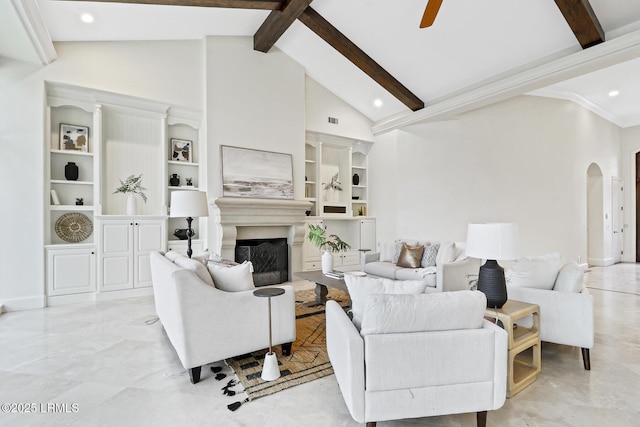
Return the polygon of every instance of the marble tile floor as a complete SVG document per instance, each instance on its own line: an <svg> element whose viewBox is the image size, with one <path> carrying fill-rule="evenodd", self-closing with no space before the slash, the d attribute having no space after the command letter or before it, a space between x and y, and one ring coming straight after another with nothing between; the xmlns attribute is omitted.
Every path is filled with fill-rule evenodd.
<svg viewBox="0 0 640 427"><path fill-rule="evenodd" d="M221 391L227 380L216 381L209 369L203 370L203 381L192 385L156 319L152 297L86 304L79 304L0 314L0 403L35 404L35 413L0 412L0 426L306 426L356 426L344 404L334 376L330 376L247 403L234 413L226 406L239 398L224 396ZM502 409L488 413L488 426L636 426L640 416L640 264L620 264L609 268L591 268L586 280L595 301L596 329L595 346L591 353L592 371L584 371L579 349L543 343L543 369L536 382L506 402ZM382 422L378 426L475 426L475 413L417 419ZM295 282L296 287L310 287L310 282Z"/></svg>

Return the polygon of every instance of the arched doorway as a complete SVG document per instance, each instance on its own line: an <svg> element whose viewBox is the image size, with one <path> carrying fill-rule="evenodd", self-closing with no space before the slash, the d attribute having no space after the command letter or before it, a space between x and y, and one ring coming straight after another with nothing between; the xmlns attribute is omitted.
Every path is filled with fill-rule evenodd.
<svg viewBox="0 0 640 427"><path fill-rule="evenodd" d="M591 163L587 170L587 261L590 265L601 266L605 266L604 241L604 220L603 216L604 208L604 190L602 170L596 163Z"/></svg>

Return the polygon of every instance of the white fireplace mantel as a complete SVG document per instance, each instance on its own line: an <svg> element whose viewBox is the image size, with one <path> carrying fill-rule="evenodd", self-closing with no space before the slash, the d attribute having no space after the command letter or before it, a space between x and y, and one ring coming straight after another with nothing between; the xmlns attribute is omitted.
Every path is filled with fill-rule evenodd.
<svg viewBox="0 0 640 427"><path fill-rule="evenodd" d="M243 235L242 230L250 230L250 238L263 238L286 237L290 248L289 265L289 277L291 281L293 271L302 271L302 246L305 234L305 224L306 212L312 207L309 201L295 200L232 198L228 197L220 197L210 201L211 211L217 232L221 257L234 260L236 243L239 233Z"/></svg>

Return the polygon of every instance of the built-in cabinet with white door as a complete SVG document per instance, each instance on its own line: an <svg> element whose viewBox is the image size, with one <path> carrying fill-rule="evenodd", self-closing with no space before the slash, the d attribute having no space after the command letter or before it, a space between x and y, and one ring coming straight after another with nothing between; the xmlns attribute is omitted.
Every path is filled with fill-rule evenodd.
<svg viewBox="0 0 640 427"><path fill-rule="evenodd" d="M149 251L166 250L170 239L174 249L180 249L186 244L173 236L174 228L186 228L186 220L179 218L168 220L170 194L175 191L204 191L206 180L198 162L206 157L201 128L201 112L156 101L59 83L46 82L46 132L45 138L45 244L47 305L115 297L121 291L122 296L150 293ZM142 185L145 189L146 201L137 195L137 211L135 216L126 216L127 195L115 191L129 175L142 176ZM175 140L186 142L190 154L176 161L172 158ZM199 219L193 222L199 236L206 236L206 219ZM184 186L171 186L169 179L172 174L182 175ZM77 179L69 178L64 169L72 162L77 168ZM79 134L83 135L81 143L74 144L63 137L69 134L72 141ZM194 245L204 247L204 241L197 239Z"/></svg>
<svg viewBox="0 0 640 427"><path fill-rule="evenodd" d="M99 217L101 238L99 257L99 279L101 291L112 291L148 287L152 286L150 273L149 256L150 252L163 250L165 246L164 236L166 232L166 222L165 218L135 217L118 218L108 217Z"/></svg>

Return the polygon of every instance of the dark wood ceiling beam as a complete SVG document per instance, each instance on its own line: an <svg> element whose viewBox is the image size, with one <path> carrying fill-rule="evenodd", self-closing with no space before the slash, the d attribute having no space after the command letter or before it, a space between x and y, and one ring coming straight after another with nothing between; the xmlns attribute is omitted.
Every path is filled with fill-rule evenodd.
<svg viewBox="0 0 640 427"><path fill-rule="evenodd" d="M359 68L390 93L413 111L416 111L424 108L424 102L421 100L383 68L314 10L308 6L298 19L310 29Z"/></svg>
<svg viewBox="0 0 640 427"><path fill-rule="evenodd" d="M599 44L605 41L605 34L588 0L554 0L581 45L583 49Z"/></svg>
<svg viewBox="0 0 640 427"><path fill-rule="evenodd" d="M264 52L268 52L282 35L304 11L313 0L286 0L281 9L272 11L254 35L254 50Z"/></svg>
<svg viewBox="0 0 640 427"><path fill-rule="evenodd" d="M87 1L111 3L143 4L156 5L187 6L205 7L228 8L254 9L269 10L277 10L281 8L283 0L72 0L75 1Z"/></svg>

